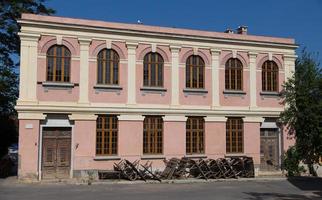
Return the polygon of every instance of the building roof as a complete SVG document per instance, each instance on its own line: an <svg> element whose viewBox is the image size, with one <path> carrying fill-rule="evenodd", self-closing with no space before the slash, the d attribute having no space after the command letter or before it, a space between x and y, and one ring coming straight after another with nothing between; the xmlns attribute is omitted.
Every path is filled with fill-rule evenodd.
<svg viewBox="0 0 322 200"><path fill-rule="evenodd" d="M130 31L134 31L148 33L154 33L166 35L170 35L200 37L222 39L229 39L241 41L249 41L269 43L274 43L290 45L295 45L295 40L292 38L273 37L253 35L246 34L248 35L233 33L229 33L209 31L195 30L191 29L175 28L166 27L154 26L139 24L118 23L94 20L81 19L65 17L49 16L30 14L23 13L22 16L22 21L27 21L42 22L58 24L88 27L103 28L119 30Z"/></svg>

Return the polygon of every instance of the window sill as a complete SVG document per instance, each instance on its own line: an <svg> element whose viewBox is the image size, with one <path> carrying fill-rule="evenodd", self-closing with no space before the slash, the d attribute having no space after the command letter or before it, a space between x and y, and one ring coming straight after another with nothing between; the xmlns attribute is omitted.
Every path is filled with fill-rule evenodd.
<svg viewBox="0 0 322 200"><path fill-rule="evenodd" d="M159 159L163 159L167 158L163 155L144 155L140 157L142 158L140 159L145 160L153 160Z"/></svg>
<svg viewBox="0 0 322 200"><path fill-rule="evenodd" d="M150 93L151 94L161 94L159 95L164 96L165 94L166 91L167 93L167 89L162 87L143 87L141 88L140 89L141 93L142 91L142 96L146 96L145 95Z"/></svg>
<svg viewBox="0 0 322 200"><path fill-rule="evenodd" d="M260 92L260 95L264 97L280 97L280 94L277 92L273 92L264 91Z"/></svg>
<svg viewBox="0 0 322 200"><path fill-rule="evenodd" d="M246 92L245 92L241 90L225 90L224 89L223 94L227 94L230 95L228 94L237 95L246 95Z"/></svg>
<svg viewBox="0 0 322 200"><path fill-rule="evenodd" d="M247 155L244 153L226 153L225 156L225 158L232 157L244 157Z"/></svg>
<svg viewBox="0 0 322 200"><path fill-rule="evenodd" d="M72 88L76 86L77 85L73 83L57 82L41 82L42 86L45 87L61 88Z"/></svg>
<svg viewBox="0 0 322 200"><path fill-rule="evenodd" d="M110 90L118 90L116 91L121 90L124 89L118 85L108 85L98 84L94 86L94 89Z"/></svg>
<svg viewBox="0 0 322 200"><path fill-rule="evenodd" d="M196 89L190 88L187 88L183 89L183 90L185 97L189 96L190 95L197 95L201 96L206 97L206 96L208 92L207 90L203 89Z"/></svg>
<svg viewBox="0 0 322 200"><path fill-rule="evenodd" d="M193 159L194 158L207 158L207 155L201 154L188 154L190 155L185 155L184 157Z"/></svg>
<svg viewBox="0 0 322 200"><path fill-rule="evenodd" d="M121 160L121 157L117 156L95 156L94 159L95 161L99 161L114 160Z"/></svg>
<svg viewBox="0 0 322 200"><path fill-rule="evenodd" d="M123 88L118 85L107 85L99 84L94 86L95 92L97 94L101 92L114 92L118 94L116 95L120 95L121 91Z"/></svg>

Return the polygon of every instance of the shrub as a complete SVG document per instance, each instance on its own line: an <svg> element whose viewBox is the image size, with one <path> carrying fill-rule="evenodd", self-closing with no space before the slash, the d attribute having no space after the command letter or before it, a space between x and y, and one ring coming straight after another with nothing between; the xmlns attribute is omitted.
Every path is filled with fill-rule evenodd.
<svg viewBox="0 0 322 200"><path fill-rule="evenodd" d="M295 146L291 146L286 152L284 156L283 167L287 172L287 176L300 176L302 172L305 172L305 170L304 166L299 166L300 164L300 157Z"/></svg>

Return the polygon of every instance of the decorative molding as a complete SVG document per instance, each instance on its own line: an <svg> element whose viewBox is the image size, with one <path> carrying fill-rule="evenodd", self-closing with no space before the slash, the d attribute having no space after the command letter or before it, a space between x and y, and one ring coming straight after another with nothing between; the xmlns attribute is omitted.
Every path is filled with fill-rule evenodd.
<svg viewBox="0 0 322 200"><path fill-rule="evenodd" d="M122 115L124 114L117 116L119 121L142 121L144 120L144 116L140 115Z"/></svg>
<svg viewBox="0 0 322 200"><path fill-rule="evenodd" d="M18 115L18 119L21 120L42 120L46 119L46 115L42 113L31 113L19 112Z"/></svg>
<svg viewBox="0 0 322 200"><path fill-rule="evenodd" d="M187 121L187 117L182 115L166 115L162 117L164 122L170 121L173 122L185 122Z"/></svg>
<svg viewBox="0 0 322 200"><path fill-rule="evenodd" d="M204 118L205 120L205 122L226 122L227 120L227 118L223 116L208 116Z"/></svg>
<svg viewBox="0 0 322 200"><path fill-rule="evenodd" d="M272 52L269 52L268 55L268 60L271 61L273 60L273 56Z"/></svg>
<svg viewBox="0 0 322 200"><path fill-rule="evenodd" d="M251 116L247 116L242 120L245 122L256 122L261 123L266 119L263 117L257 117Z"/></svg>
<svg viewBox="0 0 322 200"><path fill-rule="evenodd" d="M69 119L70 120L74 120L78 121L82 120L87 121L96 121L97 117L97 115L89 114L80 114L76 113L74 114L68 115Z"/></svg>
<svg viewBox="0 0 322 200"><path fill-rule="evenodd" d="M232 58L237 58L237 50L232 50Z"/></svg>
<svg viewBox="0 0 322 200"><path fill-rule="evenodd" d="M56 41L58 45L62 45L63 43L62 44L63 39L62 35L57 35L56 37Z"/></svg>
<svg viewBox="0 0 322 200"><path fill-rule="evenodd" d="M152 43L151 46L151 50L154 54L156 51L157 45L154 43Z"/></svg>
<svg viewBox="0 0 322 200"><path fill-rule="evenodd" d="M105 40L106 47L107 49L111 49L112 47L112 41L110 40Z"/></svg>

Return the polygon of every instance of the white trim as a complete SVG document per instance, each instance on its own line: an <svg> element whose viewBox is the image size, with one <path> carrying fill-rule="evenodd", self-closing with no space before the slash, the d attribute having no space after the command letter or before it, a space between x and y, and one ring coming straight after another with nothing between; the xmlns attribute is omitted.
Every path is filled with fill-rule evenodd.
<svg viewBox="0 0 322 200"><path fill-rule="evenodd" d="M80 62L79 88L79 103L84 104L88 104L89 102L89 86L88 88L89 82L89 75L88 77L89 71L89 45L91 41L91 39L85 38L79 38L80 50Z"/></svg>
<svg viewBox="0 0 322 200"><path fill-rule="evenodd" d="M126 44L128 52L128 72L127 81L128 85L127 92L127 102L129 105L133 105L136 104L136 50L138 43L128 42L126 42Z"/></svg>
<svg viewBox="0 0 322 200"><path fill-rule="evenodd" d="M170 122L168 121L175 122L185 122L187 121L187 117L182 115L166 115L162 117L164 122Z"/></svg>
<svg viewBox="0 0 322 200"><path fill-rule="evenodd" d="M220 52L222 51L215 49L211 49L211 57L212 61L211 65L212 81L212 106L213 108L218 107L220 106L220 102L219 87L220 82L219 80L219 76L220 58Z"/></svg>
<svg viewBox="0 0 322 200"><path fill-rule="evenodd" d="M206 117L205 118L205 122L226 122L227 120L227 118L223 116L208 116Z"/></svg>
<svg viewBox="0 0 322 200"><path fill-rule="evenodd" d="M264 121L264 117L246 117L242 120L245 122L255 122L262 123Z"/></svg>
<svg viewBox="0 0 322 200"><path fill-rule="evenodd" d="M140 115L119 115L121 116L117 116L119 122L120 121L142 121L144 120L144 116Z"/></svg>
<svg viewBox="0 0 322 200"><path fill-rule="evenodd" d="M255 108L253 107L257 107L257 82L256 67L256 63L257 53L251 52L249 52L249 67L250 75L249 79L250 91L250 107Z"/></svg>
<svg viewBox="0 0 322 200"><path fill-rule="evenodd" d="M171 106L178 106L179 104L179 55L180 47L176 46L170 46L172 59L171 57L172 62L171 73L171 87L172 85L171 92Z"/></svg>

